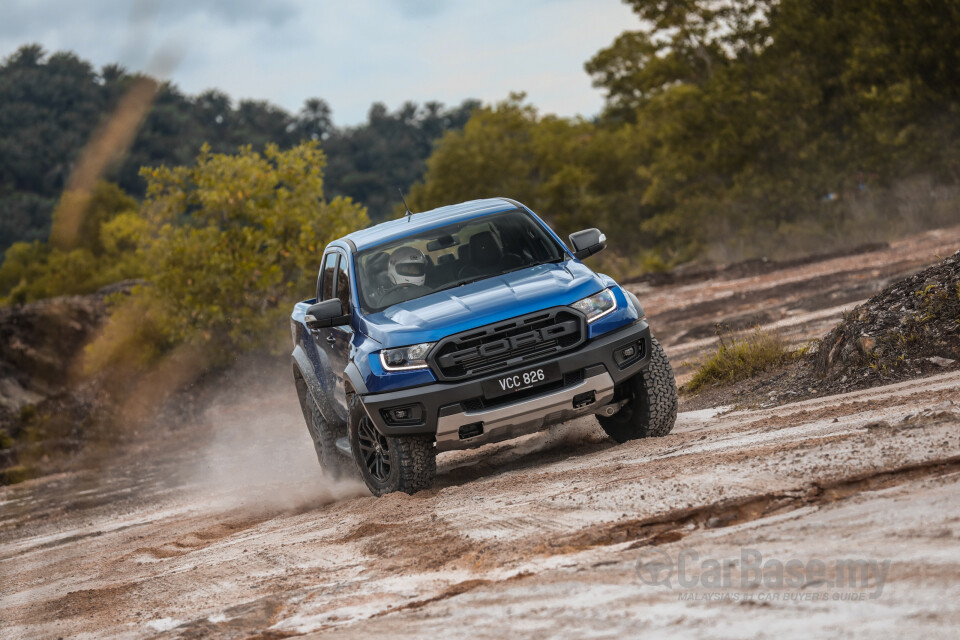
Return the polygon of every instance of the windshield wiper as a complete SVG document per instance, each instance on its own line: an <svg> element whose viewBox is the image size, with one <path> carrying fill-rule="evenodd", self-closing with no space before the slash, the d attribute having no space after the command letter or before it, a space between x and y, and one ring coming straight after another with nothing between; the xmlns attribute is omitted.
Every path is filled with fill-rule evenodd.
<svg viewBox="0 0 960 640"><path fill-rule="evenodd" d="M431 293L435 293L457 287L463 286L477 282L484 279L490 278L525 269L546 264L553 264L563 262L567 259L564 255L554 259L544 260L522 265L510 270L481 275L452 283L441 288L436 289Z"/></svg>
<svg viewBox="0 0 960 640"><path fill-rule="evenodd" d="M543 260L534 262L530 264L519 267L509 271L514 271L518 270L546 264L555 264L566 261L566 256L562 256L554 259Z"/></svg>
<svg viewBox="0 0 960 640"><path fill-rule="evenodd" d="M554 258L556 259L542 260L526 264L494 275L503 275L507 273L511 273L517 271L530 268L547 264L556 264L565 261L566 257Z"/></svg>
<svg viewBox="0 0 960 640"><path fill-rule="evenodd" d="M559 258L544 260L522 265L518 267L496 273L478 276L474 278L468 279L451 286L462 286L476 282L480 280L503 275L517 271L547 264L555 264L565 261L565 257L561 256Z"/></svg>
<svg viewBox="0 0 960 640"><path fill-rule="evenodd" d="M458 287L474 283L475 282L492 277L500 274L491 274L487 275L483 275L461 281L460 281L448 288L452 288L454 286Z"/></svg>

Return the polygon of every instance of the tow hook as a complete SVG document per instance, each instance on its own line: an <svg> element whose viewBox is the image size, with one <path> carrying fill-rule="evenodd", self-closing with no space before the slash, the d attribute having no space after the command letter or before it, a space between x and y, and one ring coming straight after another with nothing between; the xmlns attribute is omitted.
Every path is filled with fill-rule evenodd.
<svg viewBox="0 0 960 640"><path fill-rule="evenodd" d="M605 416L609 417L615 414L622 409L622 407L630 401L627 399L618 402L612 403L604 406L599 412Z"/></svg>

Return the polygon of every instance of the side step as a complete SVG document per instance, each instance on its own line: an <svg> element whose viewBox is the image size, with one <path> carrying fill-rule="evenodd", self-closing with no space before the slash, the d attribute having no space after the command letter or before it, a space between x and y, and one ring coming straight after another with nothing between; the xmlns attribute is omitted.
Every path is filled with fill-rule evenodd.
<svg viewBox="0 0 960 640"><path fill-rule="evenodd" d="M352 459L353 458L348 437L345 436L337 439L335 445L338 451L343 454Z"/></svg>

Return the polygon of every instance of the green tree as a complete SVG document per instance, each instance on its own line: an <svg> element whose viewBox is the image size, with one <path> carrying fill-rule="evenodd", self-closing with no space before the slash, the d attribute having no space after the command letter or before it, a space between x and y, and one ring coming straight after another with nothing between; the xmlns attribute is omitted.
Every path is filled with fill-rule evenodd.
<svg viewBox="0 0 960 640"><path fill-rule="evenodd" d="M43 272L50 254L50 248L48 244L38 241L30 242L16 242L6 250L3 264L0 268L0 291L4 297L8 297L17 286L27 287L29 282L38 282L43 280ZM27 301L28 296L21 292L14 301L21 302Z"/></svg>
<svg viewBox="0 0 960 640"><path fill-rule="evenodd" d="M341 196L326 202L323 192L324 155L316 142L305 142L285 152L270 144L262 154L247 146L234 155L215 154L205 147L192 166L144 168L148 189L142 212L149 240L139 248L148 282L119 304L103 337L91 347L91 364L95 367L127 358L131 349L152 358L177 345L189 345L216 362L227 361L239 352L278 344L285 336L291 305L314 288L320 254L328 242L369 223L364 208ZM120 229L106 228L108 238L124 237ZM135 324L135 317L149 320Z"/></svg>
<svg viewBox="0 0 960 640"><path fill-rule="evenodd" d="M717 2L713 0L625 0L648 28L624 33L585 64L586 71L593 77L595 85L606 90L608 117L632 121L636 119L637 111L652 98L679 84L702 86L708 83L717 73L735 61L746 64L761 51L769 39L769 16L777 0L738 0L734 2Z"/></svg>
<svg viewBox="0 0 960 640"><path fill-rule="evenodd" d="M529 202L531 206L538 206L540 178L536 173L536 158L533 132L540 120L535 107L523 103L524 94L513 94L509 99L494 106L486 106L476 111L463 130L447 132L440 140L428 161L424 183L415 186L411 192L411 204L418 211L465 200L502 195L508 195Z"/></svg>
<svg viewBox="0 0 960 640"><path fill-rule="evenodd" d="M115 184L101 180L96 183L90 194L79 195L68 192L64 194L64 200L75 196L86 201L82 213L82 220L77 231L76 237L71 239L70 246L65 246L64 241L57 242L57 233L60 209L64 204L54 210L53 221L52 244L62 249L84 248L95 254L101 253L102 247L100 238L101 226L119 214L137 210L139 206L136 200L127 194Z"/></svg>
<svg viewBox="0 0 960 640"><path fill-rule="evenodd" d="M301 122L311 138L319 134L329 160L327 172L327 189L330 194L347 196L366 205L372 218L379 220L388 218L399 199L398 189L406 192L414 182L422 178L435 142L444 132L461 129L479 103L469 100L447 110L439 103L433 102L420 106L410 101L391 114L381 103L374 104L369 111L367 122L359 126L344 129L328 128L324 122L324 113L321 105L315 105L317 111L304 110Z"/></svg>
<svg viewBox="0 0 960 640"><path fill-rule="evenodd" d="M114 162L103 176L133 197L142 199L147 185L139 172L142 166L183 166L191 163L205 142L213 153L232 153L245 144L262 153L268 143L286 150L302 140L318 140L329 157L326 185L327 196L343 195L367 205L377 219L387 217L398 198L397 187L404 190L421 177L434 142L444 131L462 127L478 102L468 101L448 109L436 102L420 106L409 102L392 114L382 105L373 105L367 122L355 127L334 127L331 110L321 98L310 98L296 116L268 102L245 100L235 104L226 94L212 89L195 96L184 95L174 84L163 83L126 156ZM112 63L98 70L72 53L46 54L39 45L26 45L0 63L0 194L0 252L16 241L46 240L50 234L52 213L80 154L96 128L112 115L123 97L142 77Z"/></svg>
<svg viewBox="0 0 960 640"><path fill-rule="evenodd" d="M421 210L477 198L505 196L519 200L544 217L563 235L583 228L596 226L619 238L618 246L637 250L642 243L640 226L653 212L641 202L646 181L642 172L644 148L637 144L637 132L634 126L602 127L583 120L541 116L533 106L525 103L523 94L513 94L506 101L477 109L462 131L449 131L441 138L429 160L424 182L414 186L411 192L411 207Z"/></svg>
<svg viewBox="0 0 960 640"><path fill-rule="evenodd" d="M897 202L883 191L906 177L927 174L950 186L960 182L956 140L960 139L956 33L960 25L960 5L930 1L849 3L832 0L793 0L742 2L628 0L646 28L623 35L586 64L597 85L607 91L606 123L636 122L636 144L646 150L643 171L649 181L642 200L655 214L642 225L680 258L705 243L734 245L740 255L794 245L803 234L813 239L807 250L850 234L853 229L895 228ZM874 213L858 222L851 217L868 210Z"/></svg>
<svg viewBox="0 0 960 640"><path fill-rule="evenodd" d="M77 235L69 245L63 243L25 242L14 243L6 252L4 261L0 269L0 300L19 303L61 295L90 293L104 286L121 280L139 277L142 273L142 265L136 257L136 251L146 229L136 223L138 203L114 184L100 180L88 196L83 196L85 214ZM68 193L65 197L82 197Z"/></svg>

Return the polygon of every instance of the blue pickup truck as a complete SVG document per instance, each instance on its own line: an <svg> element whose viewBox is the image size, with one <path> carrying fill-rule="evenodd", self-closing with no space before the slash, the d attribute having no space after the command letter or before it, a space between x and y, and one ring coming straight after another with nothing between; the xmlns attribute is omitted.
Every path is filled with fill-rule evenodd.
<svg viewBox="0 0 960 640"><path fill-rule="evenodd" d="M412 493L432 486L438 453L519 437L578 416L594 414L605 432L617 442L670 433L677 415L677 393L673 372L660 344L653 337L638 299L610 278L594 272L580 261L604 248L607 240L597 228L571 234L569 247L528 207L505 197L472 201L411 215L357 231L329 244L323 254L315 297L297 304L291 317L293 374L301 407L322 468L333 477L358 473L375 496L397 491Z"/></svg>

